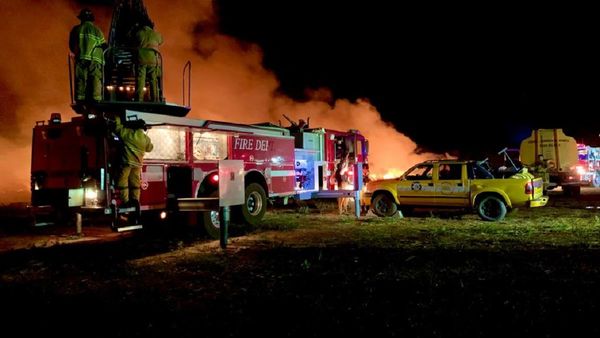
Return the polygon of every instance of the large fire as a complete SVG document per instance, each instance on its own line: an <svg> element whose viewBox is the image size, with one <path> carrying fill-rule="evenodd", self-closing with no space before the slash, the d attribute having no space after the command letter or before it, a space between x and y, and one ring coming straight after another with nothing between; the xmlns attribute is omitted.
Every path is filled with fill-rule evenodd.
<svg viewBox="0 0 600 338"><path fill-rule="evenodd" d="M219 33L211 0L182 0L174 4L156 1L147 1L148 12L165 39L162 51L165 69L165 95L168 101L179 103L182 91L180 75L184 64L189 60L193 63L192 86L192 111L188 117L250 123L281 120L283 113L296 120L310 116L310 125L340 130L357 129L369 139L369 161L371 173L380 177L396 176L417 162L438 157L434 154L417 154L415 143L382 120L378 111L367 99L355 101L340 99L330 104L330 90L324 88L312 91L310 102L297 102L278 93L279 82L275 75L263 67L262 51L257 45L242 43L232 37ZM3 123L0 127L0 167L5 169L0 184L0 203L29 198L24 191L29 185L31 130L37 120L47 120L52 112L61 112L65 121L70 118L67 58L68 52L68 34L72 26L78 23L76 16L81 7L68 0L47 2L31 0L0 1L0 32L4 46L0 51L1 90L0 117ZM107 35L111 16L111 8L106 6L91 7L96 15L96 23ZM44 39L39 39L39 32L43 32Z"/></svg>
<svg viewBox="0 0 600 338"><path fill-rule="evenodd" d="M389 169L383 174L379 174L373 173L369 174L369 178L372 180L385 179L391 179L401 177L404 172L405 171L400 169L394 168L390 169Z"/></svg>

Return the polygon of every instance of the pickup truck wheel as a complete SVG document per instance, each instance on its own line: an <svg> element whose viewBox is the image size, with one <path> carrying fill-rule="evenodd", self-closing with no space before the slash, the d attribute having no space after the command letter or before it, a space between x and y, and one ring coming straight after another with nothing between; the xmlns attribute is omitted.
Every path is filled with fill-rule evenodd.
<svg viewBox="0 0 600 338"><path fill-rule="evenodd" d="M480 217L484 220L489 221L498 221L503 219L507 213L507 209L505 203L499 198L495 196L486 196L481 199L477 206L477 212Z"/></svg>
<svg viewBox="0 0 600 338"><path fill-rule="evenodd" d="M371 207L374 213L378 216L382 217L386 217L393 216L397 212L398 208L394 201L389 195L383 194L379 194L373 199Z"/></svg>

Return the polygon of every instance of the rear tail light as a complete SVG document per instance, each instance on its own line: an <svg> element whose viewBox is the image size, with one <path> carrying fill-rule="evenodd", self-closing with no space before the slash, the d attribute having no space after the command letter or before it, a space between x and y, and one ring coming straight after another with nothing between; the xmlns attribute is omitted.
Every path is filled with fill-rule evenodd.
<svg viewBox="0 0 600 338"><path fill-rule="evenodd" d="M533 187L532 182L527 182L525 185L525 194L532 194L533 192Z"/></svg>
<svg viewBox="0 0 600 338"><path fill-rule="evenodd" d="M216 184L217 182L218 184L219 178L218 174L215 173L210 176L210 180L211 182Z"/></svg>

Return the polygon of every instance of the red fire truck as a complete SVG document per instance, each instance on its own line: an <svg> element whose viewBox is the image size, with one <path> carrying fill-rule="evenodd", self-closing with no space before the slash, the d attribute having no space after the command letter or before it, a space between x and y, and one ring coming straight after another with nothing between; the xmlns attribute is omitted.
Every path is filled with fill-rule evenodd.
<svg viewBox="0 0 600 338"><path fill-rule="evenodd" d="M600 187L600 147L591 147L584 144L577 144L578 154L579 158L579 162L576 168L577 172L580 176L580 181L586 182L595 187Z"/></svg>
<svg viewBox="0 0 600 338"><path fill-rule="evenodd" d="M190 109L191 63L183 67L183 105L164 102L161 77L159 81L160 100L156 102L137 102L136 97L136 54L128 35L138 19L149 16L141 0L123 1L115 3L103 73L103 99L99 102L73 101L73 78L71 78L71 104L78 116L67 122L62 121L60 114L54 113L48 121L38 121L33 130L31 172L32 207L35 214L76 215L92 219L96 216L108 215L115 230L140 229L140 216L159 216L163 218L186 211L199 212L206 228L212 236L218 233L218 204L213 204L219 195L219 163L234 161L243 168L243 199L243 205L232 208L232 216L241 223L256 225L263 217L269 200L280 199L285 202L292 197L297 199L351 197L358 203L358 194L368 170L367 157L368 143L356 129L345 132L293 124L288 128L267 123L245 124L185 118ZM115 181L119 173L118 164L120 141L111 128L111 122L118 116L122 120L143 119L149 127L148 133L154 145L154 150L146 155L143 167L140 206L134 210L122 207ZM134 215L124 227L119 222L120 214ZM75 74L73 62L69 63L69 73Z"/></svg>
<svg viewBox="0 0 600 338"><path fill-rule="evenodd" d="M362 185L362 176L366 173L368 144L363 135L354 130L344 132L319 128L295 130L265 123L252 125L194 119L127 110L124 119L142 119L150 126L148 133L154 145L154 150L146 155L142 171L141 213L158 216L183 211L198 211L205 226L212 236L218 234L217 210L207 210L204 198L218 195L218 160L243 160L245 195L244 205L232 210L233 218L250 225L257 225L264 215L269 199L280 199L284 201L291 197L299 199L347 197L356 197ZM120 208L119 194L116 188L118 139L111 131L109 113L96 114L91 113L63 123L57 113L47 122L39 121L33 130L31 179L32 189L32 205L40 210L53 210L62 213L82 213L87 218L97 215L112 215L114 229L140 228L140 224L129 224L125 227L119 227L116 217L119 213L127 213L133 211ZM342 189L334 179L336 164L345 158L349 159L349 165L343 179L351 184Z"/></svg>

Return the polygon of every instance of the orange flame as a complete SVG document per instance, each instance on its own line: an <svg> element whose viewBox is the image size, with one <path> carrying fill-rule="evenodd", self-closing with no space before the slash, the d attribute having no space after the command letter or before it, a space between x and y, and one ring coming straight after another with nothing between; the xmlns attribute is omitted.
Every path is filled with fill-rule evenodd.
<svg viewBox="0 0 600 338"><path fill-rule="evenodd" d="M415 143L382 119L376 108L366 98L355 101L339 99L332 103L333 93L325 87L307 92L309 102L299 102L280 94L278 78L263 66L263 55L259 46L249 43L241 43L234 38L218 32L218 23L211 1L182 0L175 6L156 1L146 3L150 15L165 39L161 52L164 57L165 95L169 102L181 103L181 70L189 59L195 67L192 76L192 110L188 117L241 123L276 122L285 114L294 120L310 118L311 126L340 130L357 129L369 139L369 170L382 177L396 176L414 164L424 160L438 158L438 154L417 154ZM0 70L5 76L5 81L0 81L0 92L14 93L14 100L0 102L0 116L4 123L0 127L0 158L21 160L1 163L13 173L0 179L0 202L21 197L29 185L30 134L36 120L46 120L51 112L61 112L65 118L70 114L66 62L68 34L72 26L78 23L77 14L69 0L55 1L52 6L35 0L0 1L0 13L22 13L0 21L0 30L5 46L0 52ZM107 34L111 16L109 7L95 6L96 23ZM42 15L53 18L53 25L38 19ZM47 39L39 40L36 33L43 30ZM200 27L194 34L190 34L190 27ZM39 41L34 44L27 41Z"/></svg>
<svg viewBox="0 0 600 338"><path fill-rule="evenodd" d="M369 178L372 180L385 179L389 179L401 177L404 172L405 171L397 168L393 168L388 170L383 174L379 174L375 173L369 174Z"/></svg>

